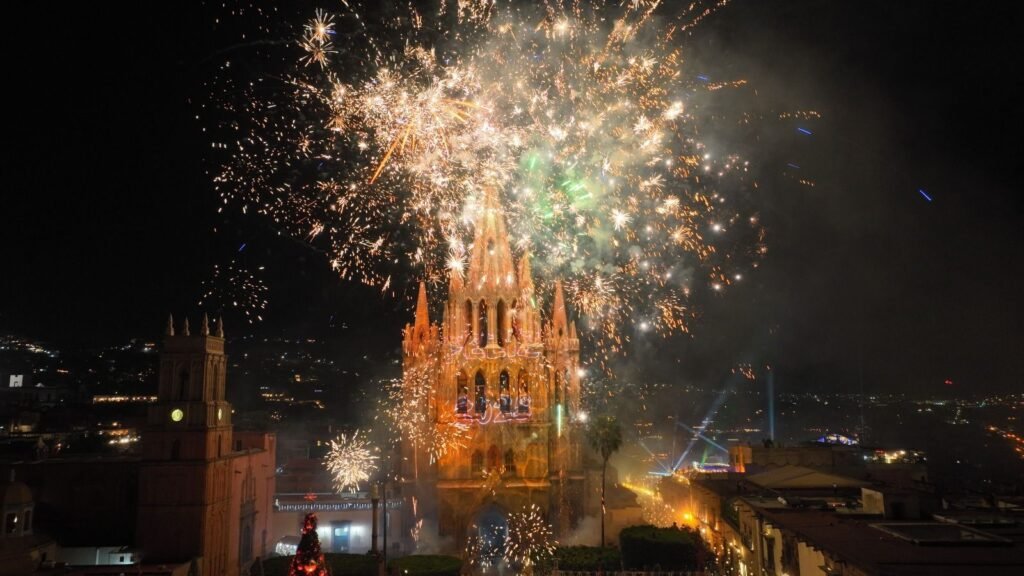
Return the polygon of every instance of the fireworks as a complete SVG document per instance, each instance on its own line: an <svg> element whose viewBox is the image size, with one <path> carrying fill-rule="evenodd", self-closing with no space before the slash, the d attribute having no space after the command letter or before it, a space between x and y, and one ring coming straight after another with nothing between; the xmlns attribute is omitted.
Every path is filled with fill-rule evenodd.
<svg viewBox="0 0 1024 576"><path fill-rule="evenodd" d="M432 412L429 408L435 400L431 379L436 369L436 359L407 369L402 379L389 382L387 394L382 398L376 413L378 420L384 419L384 425L416 448L426 448L430 463L433 464L447 455L466 446L470 435L469 424L453 419L451 415L446 413L440 416L436 421L429 416Z"/></svg>
<svg viewBox="0 0 1024 576"><path fill-rule="evenodd" d="M378 456L365 437L360 437L358 430L350 438L342 434L335 440L330 440L330 450L325 459L325 467L334 475L335 487L339 493L348 490L354 492L358 491L360 482L368 481L372 473L378 469Z"/></svg>
<svg viewBox="0 0 1024 576"><path fill-rule="evenodd" d="M233 260L224 266L214 265L210 279L202 284L202 295L197 303L200 307L204 306L218 314L223 314L229 310L236 310L241 313L246 321L251 324L263 320L263 314L267 304L266 296L267 288L259 274L264 270L261 266L255 272L249 271L245 266Z"/></svg>
<svg viewBox="0 0 1024 576"><path fill-rule="evenodd" d="M225 202L260 213L280 229L327 252L339 275L386 288L394 274L422 276L436 282L462 270L469 247L465 245L486 185L499 188L516 248L532 254L535 276L544 287L561 277L596 350L619 351L636 331L687 332L695 295L719 292L743 277L765 252L764 231L750 206L755 188L746 159L710 145L698 135L713 134L726 115L707 112L713 92L749 90L742 79L711 82L689 66L682 35L726 2L692 3L679 12L655 0L615 3L548 0L542 3L459 2L453 13L417 11L377 24L353 7L336 15L319 12L301 28L301 53L285 66L244 84L225 66L214 84L214 104L228 116L215 132L214 149L229 151L215 180ZM734 126L749 122L749 115L736 113Z"/></svg>
<svg viewBox="0 0 1024 576"><path fill-rule="evenodd" d="M553 538L551 526L545 521L537 505L533 504L519 512L510 515L508 519L508 530L505 542L504 557L507 562L527 567L535 565L542 558L552 555L557 544Z"/></svg>

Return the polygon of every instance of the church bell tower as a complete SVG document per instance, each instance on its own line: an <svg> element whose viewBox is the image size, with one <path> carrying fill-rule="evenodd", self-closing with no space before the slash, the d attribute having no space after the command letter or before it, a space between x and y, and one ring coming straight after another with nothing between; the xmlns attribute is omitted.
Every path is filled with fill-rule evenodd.
<svg viewBox="0 0 1024 576"><path fill-rule="evenodd" d="M186 318L178 331L169 318L160 359L157 402L149 407L142 443L143 460L139 477L138 543L145 562L193 562L200 575L230 574L228 546L228 514L232 481L230 456L232 444L231 405L225 400L226 359L224 348L223 321L218 321L213 332L205 314L197 334L192 334Z"/></svg>

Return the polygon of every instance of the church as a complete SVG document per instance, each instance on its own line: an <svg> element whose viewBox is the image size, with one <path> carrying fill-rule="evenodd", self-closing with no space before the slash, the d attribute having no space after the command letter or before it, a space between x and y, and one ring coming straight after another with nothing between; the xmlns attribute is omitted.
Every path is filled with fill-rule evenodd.
<svg viewBox="0 0 1024 576"><path fill-rule="evenodd" d="M561 284L556 281L549 315L543 313L531 274L529 254L524 252L515 263L509 241L504 215L496 191L488 190L474 225L474 238L465 275L452 272L440 324L431 323L426 285L420 283L414 322L405 328L403 346L404 387L419 378L428 380L430 398L419 407L428 413L420 416L439 433L459 422L469 437L458 446L432 459L427 448L404 438L402 454L403 494L409 502L405 522L411 532L436 528L440 540L460 549L471 535L480 537L483 542L500 542L507 528L507 516L531 505L539 506L557 537L566 535L581 518L584 495L584 477L581 449L584 431L580 418L579 346L575 324L568 315Z"/></svg>

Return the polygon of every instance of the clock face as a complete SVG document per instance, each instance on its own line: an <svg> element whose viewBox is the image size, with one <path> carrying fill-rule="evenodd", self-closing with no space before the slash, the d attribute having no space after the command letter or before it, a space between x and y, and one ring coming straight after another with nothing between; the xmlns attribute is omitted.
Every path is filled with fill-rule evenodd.
<svg viewBox="0 0 1024 576"><path fill-rule="evenodd" d="M181 409L175 408L177 409L172 410L170 414L171 420L175 422L179 422L184 418L184 413Z"/></svg>
<svg viewBox="0 0 1024 576"><path fill-rule="evenodd" d="M217 411L217 419L218 421L222 420L223 410L222 408L218 408Z"/></svg>

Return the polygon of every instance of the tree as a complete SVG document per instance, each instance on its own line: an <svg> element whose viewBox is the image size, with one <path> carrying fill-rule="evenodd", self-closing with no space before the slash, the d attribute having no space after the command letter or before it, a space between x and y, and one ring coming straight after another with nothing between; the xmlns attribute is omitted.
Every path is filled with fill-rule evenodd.
<svg viewBox="0 0 1024 576"><path fill-rule="evenodd" d="M606 499L605 495L606 473L608 461L612 454L620 448L622 441L622 434L621 427L617 419L612 416L601 416L592 420L587 433L589 444L594 450L599 452L602 458L601 511L601 546L606 546L605 534Z"/></svg>
<svg viewBox="0 0 1024 576"><path fill-rule="evenodd" d="M327 576L328 573L324 556L322 552L317 533L317 518L315 513L308 513L304 520L301 539L289 569L289 576Z"/></svg>

